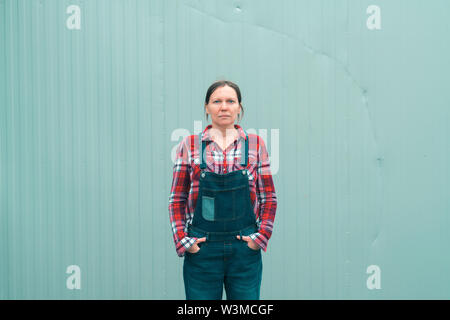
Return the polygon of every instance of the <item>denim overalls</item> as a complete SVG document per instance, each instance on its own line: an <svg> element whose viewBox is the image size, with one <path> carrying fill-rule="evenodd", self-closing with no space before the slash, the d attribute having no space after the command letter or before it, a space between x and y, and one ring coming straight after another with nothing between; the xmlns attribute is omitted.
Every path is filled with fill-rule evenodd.
<svg viewBox="0 0 450 320"><path fill-rule="evenodd" d="M188 236L197 238L206 237L206 241L198 244L200 249L197 253L191 253L186 250L183 269L186 299L218 300L222 299L223 288L225 288L227 299L258 300L260 295L260 289L262 273L262 264L261 249L255 250L249 248L246 241L237 239L237 235L245 236L255 233L258 229L251 201L247 169L248 165L248 137L242 145L244 150L241 154L242 164L245 164L245 169L234 171L224 174L205 171L206 165L203 155L205 148L205 141L201 141L201 132L199 138L199 153L201 173L200 174L199 191L192 223L188 227Z"/></svg>

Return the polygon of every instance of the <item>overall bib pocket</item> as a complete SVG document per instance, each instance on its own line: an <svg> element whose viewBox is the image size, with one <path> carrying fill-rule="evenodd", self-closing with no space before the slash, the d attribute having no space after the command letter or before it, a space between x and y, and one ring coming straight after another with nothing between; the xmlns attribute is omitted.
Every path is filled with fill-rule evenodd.
<svg viewBox="0 0 450 320"><path fill-rule="evenodd" d="M242 217L248 210L249 197L244 197L241 195L246 193L246 187L248 190L248 185L240 186L234 188L218 190L204 188L202 191L202 215L205 220L223 222L236 220Z"/></svg>
<svg viewBox="0 0 450 320"><path fill-rule="evenodd" d="M210 221L214 221L215 219L215 197L207 196L203 195L202 198L202 215L205 220Z"/></svg>

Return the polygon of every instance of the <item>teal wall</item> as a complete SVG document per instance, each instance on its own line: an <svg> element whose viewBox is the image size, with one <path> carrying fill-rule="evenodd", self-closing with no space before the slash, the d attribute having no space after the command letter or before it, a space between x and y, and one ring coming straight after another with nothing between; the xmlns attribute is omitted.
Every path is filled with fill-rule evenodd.
<svg viewBox="0 0 450 320"><path fill-rule="evenodd" d="M0 299L184 299L182 260L176 255L169 221L168 204L172 175L172 151L184 135L195 133L207 124L202 109L207 86L219 78L228 78L241 86L245 111L242 126L263 136L269 150L278 202L274 233L264 254L261 299L450 299L450 208L449 89L450 57L448 1L390 0L255 1L45 0L0 0ZM71 265L80 266L81 289L68 289L66 269ZM366 11L371 4L380 7L380 29L367 28L373 14ZM71 29L73 13L65 11L72 4L80 7L80 29ZM375 274L381 287L369 290L367 282ZM371 265L379 266L379 273L366 272Z"/></svg>

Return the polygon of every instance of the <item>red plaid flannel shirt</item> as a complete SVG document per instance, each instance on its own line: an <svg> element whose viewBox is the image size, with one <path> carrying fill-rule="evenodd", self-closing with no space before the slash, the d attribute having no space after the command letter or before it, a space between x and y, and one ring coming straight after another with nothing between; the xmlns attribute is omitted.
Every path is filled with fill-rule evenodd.
<svg viewBox="0 0 450 320"><path fill-rule="evenodd" d="M175 163L173 169L173 178L169 200L169 214L177 255L182 257L187 249L196 242L197 238L187 236L187 226L192 223L198 194L200 169L198 146L198 135L190 135L182 140L177 147ZM249 236L266 252L269 238L271 237L277 205L277 200L271 173L268 153L263 140L258 135L249 133L248 165L250 193L252 203L258 226L258 232ZM201 140L212 141L206 143L205 152L206 170L221 174L232 171L244 169L245 165L241 165L241 143L245 143L245 133L239 125L234 125L240 136L223 151L209 136L210 123L203 131Z"/></svg>

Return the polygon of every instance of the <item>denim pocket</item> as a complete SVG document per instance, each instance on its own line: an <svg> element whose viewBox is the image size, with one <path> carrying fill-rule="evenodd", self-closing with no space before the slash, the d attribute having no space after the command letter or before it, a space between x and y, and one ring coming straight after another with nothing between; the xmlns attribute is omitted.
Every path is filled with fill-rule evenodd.
<svg viewBox="0 0 450 320"><path fill-rule="evenodd" d="M256 249L256 250L251 248L248 246L248 242L244 241L242 241L246 251L251 252L253 254L255 254L260 253L261 249L261 248Z"/></svg>
<svg viewBox="0 0 450 320"><path fill-rule="evenodd" d="M203 250L201 246L200 249L201 250L196 251L198 252L193 253L186 250L186 256L192 256L190 257L195 256L201 255L200 254L202 250Z"/></svg>
<svg viewBox="0 0 450 320"><path fill-rule="evenodd" d="M205 220L210 221L214 221L215 219L215 198L213 197L206 196L202 195L202 215Z"/></svg>

